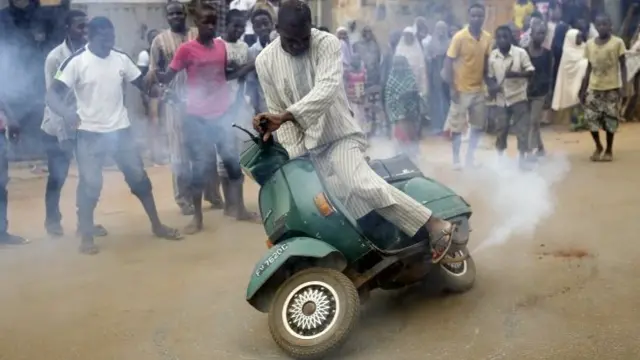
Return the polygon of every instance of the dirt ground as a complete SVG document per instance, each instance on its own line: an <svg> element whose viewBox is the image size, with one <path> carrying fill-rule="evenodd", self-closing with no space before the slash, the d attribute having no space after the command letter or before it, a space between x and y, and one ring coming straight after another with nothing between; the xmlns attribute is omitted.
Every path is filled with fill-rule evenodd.
<svg viewBox="0 0 640 360"><path fill-rule="evenodd" d="M478 274L475 289L458 296L430 296L416 289L375 293L363 309L360 326L340 354L343 359L472 359L640 359L638 291L640 284L640 246L637 242L640 225L636 216L640 210L640 153L640 126L629 125L620 129L614 163L589 163L592 146L588 133L562 134L549 130L544 136L553 159L565 161L566 173L553 180L523 182L516 192L499 192L518 180L500 179L469 173L452 173L446 166L450 155L444 142L425 143L423 150L430 173L463 193L474 207L471 249L483 248L475 254ZM230 221L214 210L206 214L206 232L175 243L152 238L141 206L131 196L118 173L105 174L105 186L95 219L107 227L111 235L98 241L103 251L95 256L83 256L76 252L74 201L76 178L71 178L63 193L64 224L69 236L56 240L47 238L43 229L44 179L14 179L10 186L10 225L13 232L30 237L31 245L0 248L0 359L5 360L157 360L192 360L285 359L268 334L265 314L258 313L243 300L250 272L265 249L262 227ZM171 181L166 168L149 169L161 215L168 225L185 226L188 219L180 215L172 200ZM505 243L482 248L498 225L521 221L507 235ZM255 209L257 189L252 183L247 189L248 205ZM529 223L537 224L529 234L526 230ZM504 205L514 209L505 216ZM490 159L489 149L483 158Z"/></svg>

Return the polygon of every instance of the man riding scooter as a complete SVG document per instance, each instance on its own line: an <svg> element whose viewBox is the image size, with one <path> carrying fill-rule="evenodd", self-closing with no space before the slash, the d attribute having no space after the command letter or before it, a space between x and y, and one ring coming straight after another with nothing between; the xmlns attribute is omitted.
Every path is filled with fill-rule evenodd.
<svg viewBox="0 0 640 360"><path fill-rule="evenodd" d="M340 200L354 218L359 219L374 211L418 242L431 239L432 262L439 262L449 251L454 225L441 219L434 217L430 211L407 195L389 184L373 171L365 159L366 138L352 115L344 89L342 77L343 71L340 59L340 41L333 35L313 28L310 8L302 0L292 0L283 3L279 10L277 30L280 36L257 57L256 68L264 93L269 113L261 113L253 119L254 128L267 139L277 131L278 140L293 159L307 152L327 190Z"/></svg>

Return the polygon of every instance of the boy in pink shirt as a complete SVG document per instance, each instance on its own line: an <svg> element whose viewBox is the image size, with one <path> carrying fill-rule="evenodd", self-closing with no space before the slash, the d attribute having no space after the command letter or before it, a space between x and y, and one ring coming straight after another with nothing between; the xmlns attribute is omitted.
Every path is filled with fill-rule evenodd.
<svg viewBox="0 0 640 360"><path fill-rule="evenodd" d="M227 54L224 41L216 38L216 26L219 16L214 8L206 4L201 6L196 14L195 20L198 31L197 39L182 44L178 49L166 74L158 74L162 83L168 84L178 72L185 70L187 75L186 87L187 93L186 115L183 127L187 154L192 164L191 192L193 197L194 218L184 231L188 234L195 234L203 229L202 202L204 188L210 174L216 170L216 147L229 178L234 187L234 197L242 196L242 185L243 177L239 164L239 155L233 143L234 135L230 133L229 121L225 121L225 116L232 115L231 108L233 99L227 81L244 75L249 70L244 68L228 73Z"/></svg>

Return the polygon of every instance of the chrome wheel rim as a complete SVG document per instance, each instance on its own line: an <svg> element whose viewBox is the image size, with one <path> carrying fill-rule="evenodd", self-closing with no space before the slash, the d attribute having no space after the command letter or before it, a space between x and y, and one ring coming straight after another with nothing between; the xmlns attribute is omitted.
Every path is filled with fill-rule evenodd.
<svg viewBox="0 0 640 360"><path fill-rule="evenodd" d="M441 266L445 271L454 276L463 276L467 271L468 266L467 265L467 260L460 261L462 262L453 263L441 264ZM456 257L464 256L464 252L460 250L452 254L447 254L444 259Z"/></svg>
<svg viewBox="0 0 640 360"><path fill-rule="evenodd" d="M309 340L317 338L327 333L336 323L340 310L337 292L332 286L320 281L311 281L300 285L293 290L288 296L284 303L282 311L282 321L288 333L297 339Z"/></svg>

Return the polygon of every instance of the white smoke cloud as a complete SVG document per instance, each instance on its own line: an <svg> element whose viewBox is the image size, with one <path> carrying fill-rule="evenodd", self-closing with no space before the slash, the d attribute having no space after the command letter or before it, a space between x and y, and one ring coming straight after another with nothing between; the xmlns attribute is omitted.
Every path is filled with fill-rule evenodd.
<svg viewBox="0 0 640 360"><path fill-rule="evenodd" d="M570 163L566 154L555 153L540 161L532 171L521 171L515 158L499 158L491 146L478 150L477 157L482 165L479 169L466 170L456 175L454 183L448 183L442 173L442 168L450 168L452 159L450 143L430 138L427 144L423 144L420 155L419 166L426 175L438 180L451 187L465 198L470 196L481 201L481 204L472 204L476 212L480 208L491 212L490 224L482 224L490 229L485 237L476 242L472 252L478 252L494 246L498 246L516 237L531 237L538 226L556 210L557 201L553 187L566 177L570 169ZM368 153L372 159L392 157L398 153L391 140L374 139Z"/></svg>

